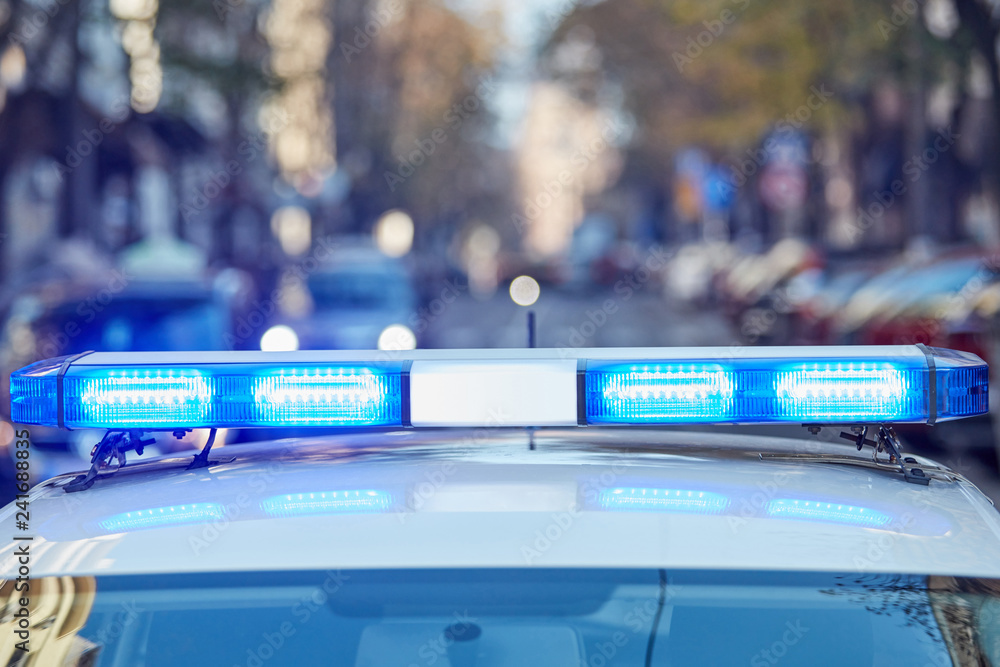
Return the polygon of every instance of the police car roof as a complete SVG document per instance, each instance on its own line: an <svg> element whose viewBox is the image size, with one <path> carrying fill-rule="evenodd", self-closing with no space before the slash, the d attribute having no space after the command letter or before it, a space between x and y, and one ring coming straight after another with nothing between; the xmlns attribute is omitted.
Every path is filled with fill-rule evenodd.
<svg viewBox="0 0 1000 667"><path fill-rule="evenodd" d="M355 568L547 567L635 567L807 571L854 571L1000 577L1000 515L977 489L959 478L935 478L928 487L906 483L900 474L868 467L796 461L795 454L855 455L854 447L814 440L646 430L586 429L535 432L533 451L526 431L403 431L231 446L213 451L214 466L186 471L190 458L174 456L136 462L80 493L65 493L61 488L71 477L56 478L32 490L32 576ZM24 542L9 545L0 554L2 574L16 571L15 549ZM4 532L16 535L13 505L0 512Z"/></svg>

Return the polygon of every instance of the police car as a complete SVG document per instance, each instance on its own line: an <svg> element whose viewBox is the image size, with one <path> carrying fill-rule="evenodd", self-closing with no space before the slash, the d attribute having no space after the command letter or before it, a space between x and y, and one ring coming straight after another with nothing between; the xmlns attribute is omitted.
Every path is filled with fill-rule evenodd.
<svg viewBox="0 0 1000 667"><path fill-rule="evenodd" d="M13 538L0 554L4 664L135 666L393 665L438 667L668 665L1000 665L1000 513L959 473L901 451L893 424L940 422L987 412L987 366L974 355L920 346L895 347L614 349L477 351L91 354L39 362L11 376L12 415L17 423L106 430L89 473L54 478L27 490L1 514L4 534ZM292 426L342 427L342 435L223 447L150 459L137 458L150 431ZM795 425L796 438L754 435L756 423Z"/></svg>

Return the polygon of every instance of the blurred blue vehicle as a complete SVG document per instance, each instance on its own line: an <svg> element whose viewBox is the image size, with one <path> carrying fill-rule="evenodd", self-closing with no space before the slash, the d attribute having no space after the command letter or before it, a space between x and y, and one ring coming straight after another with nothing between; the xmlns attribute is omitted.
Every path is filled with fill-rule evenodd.
<svg viewBox="0 0 1000 667"><path fill-rule="evenodd" d="M287 307L288 303L297 303L300 299L288 298L283 300L285 312L278 315L275 324L261 337L261 349L274 351L304 349L411 349L417 346L416 336L408 325L413 319L417 309L418 299L410 273L400 260L388 257L371 246L349 245L337 249L297 287L303 291L303 308Z"/></svg>
<svg viewBox="0 0 1000 667"><path fill-rule="evenodd" d="M223 287L224 281L200 280L148 280L113 271L89 281L64 279L38 283L10 298L0 331L0 364L5 378L14 369L42 358L77 354L89 351L131 351L174 350L213 351L227 349L233 326L233 293ZM88 430L66 431L35 426L32 430L33 472L43 477L57 474L89 464L91 447L100 440L101 433ZM192 446L201 435L175 438L169 433L161 433L150 451L166 452ZM0 389L3 419L7 419L8 386L5 381Z"/></svg>

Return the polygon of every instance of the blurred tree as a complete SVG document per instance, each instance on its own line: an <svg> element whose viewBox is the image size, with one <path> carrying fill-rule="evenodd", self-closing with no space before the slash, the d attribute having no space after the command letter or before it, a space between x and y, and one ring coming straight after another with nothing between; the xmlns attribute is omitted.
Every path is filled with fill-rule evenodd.
<svg viewBox="0 0 1000 667"><path fill-rule="evenodd" d="M340 2L335 5L335 48L331 51L329 67L333 73L338 163L351 176L352 186L348 201L349 226L356 231L366 231L379 214L392 207L408 209L420 228L499 211L510 180L499 152L488 145L494 120L489 109L496 86L492 73L500 37L497 17L474 23L438 1L396 0L377 4Z"/></svg>
<svg viewBox="0 0 1000 667"><path fill-rule="evenodd" d="M926 88L945 79L960 77L968 70L969 48L960 31L947 40L928 34L918 0L848 0L838 3L795 0L624 0L614 3L578 4L559 24L542 53L548 75L565 83L584 99L597 99L609 86L620 89L623 109L636 120L623 177L645 182L644 189L661 189L664 169L679 148L695 144L732 159L747 159L769 129L796 128L815 134L863 131L871 122L869 96L888 81L901 81L911 109L925 109ZM600 55L601 69L573 67L572 46L581 40L591 42ZM926 135L922 127L911 127L909 148L921 147ZM923 114L915 112L902 123L915 126ZM898 145L876 150L902 150Z"/></svg>

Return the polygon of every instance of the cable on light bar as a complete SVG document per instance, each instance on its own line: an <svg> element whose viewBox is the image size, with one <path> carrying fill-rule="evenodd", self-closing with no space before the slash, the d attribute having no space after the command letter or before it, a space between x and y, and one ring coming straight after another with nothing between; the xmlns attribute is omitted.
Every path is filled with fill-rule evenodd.
<svg viewBox="0 0 1000 667"><path fill-rule="evenodd" d="M838 503L831 503L797 499L776 499L769 502L766 511L769 516L776 518L828 522L874 528L883 527L892 520L889 515L867 508Z"/></svg>
<svg viewBox="0 0 1000 667"><path fill-rule="evenodd" d="M387 511L392 505L393 499L390 493L384 491L370 490L348 490L325 492L290 494L271 497L261 502L261 509L270 516L277 517L308 516L353 513L374 513Z"/></svg>
<svg viewBox="0 0 1000 667"><path fill-rule="evenodd" d="M632 511L638 510L706 514L720 514L728 507L729 499L724 495L707 491L652 488L622 488L602 489L597 501L602 509Z"/></svg>

